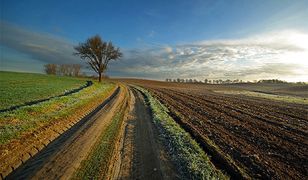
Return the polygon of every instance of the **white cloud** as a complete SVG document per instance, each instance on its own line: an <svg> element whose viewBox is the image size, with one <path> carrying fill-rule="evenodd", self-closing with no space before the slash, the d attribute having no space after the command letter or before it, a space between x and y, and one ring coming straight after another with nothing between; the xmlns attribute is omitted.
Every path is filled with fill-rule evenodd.
<svg viewBox="0 0 308 180"><path fill-rule="evenodd" d="M116 62L111 62L108 74L125 77L135 77L159 79L172 78L197 78L201 80L205 78L220 79L238 79L248 80L264 78L280 78L280 79L308 81L308 33L291 30L286 31L274 32L241 39L236 39L203 41L192 43L172 45L163 45L155 43L151 43L141 49L124 49L124 57ZM73 44L67 40L47 34L38 33L27 30L8 24L1 22L0 24L1 30L0 45L9 48L26 55L28 60L31 59L45 63L81 63L80 59L72 55L74 51ZM4 52L5 62L10 57L5 50Z"/></svg>
<svg viewBox="0 0 308 180"><path fill-rule="evenodd" d="M298 76L302 80L304 76L308 79L308 49L307 45L308 39L308 35L304 33L295 31L281 31L240 39L203 41L194 43L160 47L155 47L151 49L139 49L132 51L127 51L129 58L124 58L120 63L112 65L116 71L112 73L116 75L137 76L142 76L147 77L151 75L155 78L162 79L167 78L197 78L201 79L208 78L216 78L227 79L238 78L246 80L265 78L281 78L279 79L297 80ZM127 74L123 70L123 66L128 64L123 62L129 62L131 72ZM138 72L144 72L143 76Z"/></svg>

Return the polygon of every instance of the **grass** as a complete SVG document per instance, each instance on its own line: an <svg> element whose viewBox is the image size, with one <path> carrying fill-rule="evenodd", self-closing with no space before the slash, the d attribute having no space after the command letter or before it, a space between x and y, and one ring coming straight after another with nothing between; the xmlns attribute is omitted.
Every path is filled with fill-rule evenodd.
<svg viewBox="0 0 308 180"><path fill-rule="evenodd" d="M84 79L75 78L69 77L61 77L49 75L26 73L8 72L0 71L0 110L23 104L27 102L43 99L59 95L64 93L65 91L74 89L86 84L86 80Z"/></svg>
<svg viewBox="0 0 308 180"><path fill-rule="evenodd" d="M79 111L85 106L95 102L97 104L103 101L116 87L114 83L104 82L102 83L95 83L91 86L80 91L76 93L71 94L67 96L57 97L50 100L33 105L29 106L25 106L18 109L12 111L4 112L0 113L0 145L8 143L13 139L20 137L20 135L24 133L33 131L39 127L56 120L62 121L70 117L74 116L78 113L84 113Z"/></svg>
<svg viewBox="0 0 308 180"><path fill-rule="evenodd" d="M303 104L308 104L308 99L306 98L293 96L283 95L279 95L263 93L258 92L246 91L238 91L230 90L228 91L214 91L216 92L226 94L242 95L254 97L264 98L272 100L281 101L290 103Z"/></svg>
<svg viewBox="0 0 308 180"><path fill-rule="evenodd" d="M86 160L83 160L78 170L77 170L73 179L106 179L107 177L106 178L108 171L109 166L115 146L116 139L119 133L123 119L125 111L125 104L114 116L111 121L111 122L101 135L98 141L95 146L91 151Z"/></svg>
<svg viewBox="0 0 308 180"><path fill-rule="evenodd" d="M176 165L178 169L186 179L228 179L228 177L214 167L209 158L198 144L193 140L191 136L176 123L168 114L168 109L163 105L156 99L146 90L139 87L135 87L139 90L144 93L147 99L152 111L154 124L157 126L160 133L160 138L164 143L167 147L166 149L171 156L172 160Z"/></svg>

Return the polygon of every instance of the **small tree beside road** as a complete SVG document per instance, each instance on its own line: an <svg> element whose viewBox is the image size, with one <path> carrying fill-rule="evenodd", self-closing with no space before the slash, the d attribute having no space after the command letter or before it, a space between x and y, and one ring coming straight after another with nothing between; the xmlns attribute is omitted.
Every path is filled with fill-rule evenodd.
<svg viewBox="0 0 308 180"><path fill-rule="evenodd" d="M77 52L74 54L79 56L88 63L93 70L98 74L99 78L99 82L101 82L102 76L106 69L110 60L116 60L123 56L119 49L113 46L112 42L104 42L99 35L95 35L97 36L90 37L85 43L80 43L78 46L74 47Z"/></svg>

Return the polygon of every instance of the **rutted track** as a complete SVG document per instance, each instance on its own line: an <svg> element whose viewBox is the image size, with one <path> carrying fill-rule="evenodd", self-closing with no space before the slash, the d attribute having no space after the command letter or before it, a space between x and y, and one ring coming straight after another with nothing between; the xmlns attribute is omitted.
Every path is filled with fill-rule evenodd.
<svg viewBox="0 0 308 180"><path fill-rule="evenodd" d="M118 87L112 95L93 111L69 129L66 131L40 151L6 177L6 179L14 179L45 178L54 179L63 178L71 176L80 163L83 158L85 158L98 137L97 134L102 131L108 122L113 116L116 104L122 103L123 95L119 87Z"/></svg>
<svg viewBox="0 0 308 180"><path fill-rule="evenodd" d="M168 106L171 111L178 112L182 115L181 121L189 128L202 137L201 141L207 142L207 137L216 144L223 152L231 157L235 163L246 171L251 177L258 178L277 178L281 179L288 178L304 179L307 178L308 160L308 144L307 140L308 130L308 111L306 106L300 107L293 107L289 104L280 104L262 99L248 98L242 98L207 92L194 92L187 89L174 89L151 86L147 86L155 95L161 101Z"/></svg>
<svg viewBox="0 0 308 180"><path fill-rule="evenodd" d="M149 107L146 103L143 94L134 88L133 87L129 87L131 98L130 102L132 107L129 114L125 127L125 131L123 134L123 143L118 164L119 172L115 175L114 179L148 179L146 180L155 179L179 179L179 174L172 163L170 159L166 153L162 143L159 140L158 130L157 130L152 121L151 111Z"/></svg>

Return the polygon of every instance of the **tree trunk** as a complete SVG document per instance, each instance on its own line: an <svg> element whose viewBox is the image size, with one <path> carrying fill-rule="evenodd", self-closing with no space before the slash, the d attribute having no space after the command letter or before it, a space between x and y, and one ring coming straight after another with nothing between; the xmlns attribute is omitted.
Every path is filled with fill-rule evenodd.
<svg viewBox="0 0 308 180"><path fill-rule="evenodd" d="M99 72L99 82L101 82L102 74L103 73Z"/></svg>

